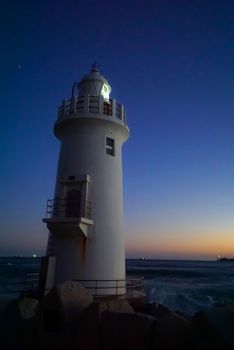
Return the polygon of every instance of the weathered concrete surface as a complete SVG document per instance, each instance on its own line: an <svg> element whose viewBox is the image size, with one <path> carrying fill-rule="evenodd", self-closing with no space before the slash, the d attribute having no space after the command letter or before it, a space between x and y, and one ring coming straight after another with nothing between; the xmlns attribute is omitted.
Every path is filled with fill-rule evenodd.
<svg viewBox="0 0 234 350"><path fill-rule="evenodd" d="M95 302L90 305L84 312L77 326L77 336L75 349L80 349L95 349L94 350L99 348L100 341L100 324L101 314L105 311L109 311L120 312L129 314L133 314L134 310L126 300L120 299L121 300L116 300ZM88 334L92 334L92 336L87 336Z"/></svg>
<svg viewBox="0 0 234 350"><path fill-rule="evenodd" d="M0 349L32 349L36 346L35 331L35 324L34 319L36 308L38 304L38 300L36 300L25 298L20 299L16 299L7 304L0 314Z"/></svg>
<svg viewBox="0 0 234 350"><path fill-rule="evenodd" d="M73 344L74 340L74 334L77 320L78 320L84 310L93 302L93 298L89 291L83 287L80 283L72 281L68 281L52 289L39 303L36 317L39 349L49 349L53 346L59 347L59 349L65 349Z"/></svg>
<svg viewBox="0 0 234 350"><path fill-rule="evenodd" d="M133 313L135 312L131 305L125 300L123 299L115 299L117 300L104 301L98 302L99 307L99 311L100 315L103 311L110 311L128 313Z"/></svg>
<svg viewBox="0 0 234 350"><path fill-rule="evenodd" d="M39 300L35 299L33 299L24 297L19 299L19 306L20 312L22 316L22 318L26 320L35 317Z"/></svg>

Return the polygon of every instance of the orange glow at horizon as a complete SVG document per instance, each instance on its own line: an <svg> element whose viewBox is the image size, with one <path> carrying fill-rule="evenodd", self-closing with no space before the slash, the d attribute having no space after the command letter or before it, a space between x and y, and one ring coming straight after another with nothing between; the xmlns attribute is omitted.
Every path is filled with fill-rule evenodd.
<svg viewBox="0 0 234 350"><path fill-rule="evenodd" d="M179 232L168 232L154 233L141 231L143 232L140 234L136 232L127 236L125 244L127 254L139 256L139 254L144 256L166 258L170 257L185 258L196 258L215 259L219 255L223 256L234 257L234 232L213 232L205 231L185 233L185 232L177 233Z"/></svg>

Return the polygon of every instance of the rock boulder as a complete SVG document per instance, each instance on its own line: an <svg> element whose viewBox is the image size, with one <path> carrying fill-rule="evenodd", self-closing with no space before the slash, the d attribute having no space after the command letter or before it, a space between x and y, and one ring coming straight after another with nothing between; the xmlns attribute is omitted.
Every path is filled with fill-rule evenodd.
<svg viewBox="0 0 234 350"><path fill-rule="evenodd" d="M117 350L121 349L132 350L146 350L151 349L151 341L152 335L156 322L155 318L145 315L139 313L131 314L116 312L105 311L101 314L100 327L100 349L105 350Z"/></svg>
<svg viewBox="0 0 234 350"><path fill-rule="evenodd" d="M84 312L82 316L77 325L77 336L75 349L90 349L95 350L99 348L100 338L100 326L101 314L105 311L120 312L128 314L133 314L134 310L126 300L122 299L118 299L114 300L110 300L95 302L90 305ZM89 336L90 333L93 336Z"/></svg>
<svg viewBox="0 0 234 350"><path fill-rule="evenodd" d="M158 320L157 325L154 330L154 333L152 337L152 349L163 350L178 350L176 349L184 350L191 349L192 344L191 337L191 322L186 318L174 312L168 313Z"/></svg>
<svg viewBox="0 0 234 350"><path fill-rule="evenodd" d="M224 349L222 350L234 349L234 305L229 306L217 306L211 309L206 310L198 313L193 316L192 321L193 326L194 330L194 336L196 340L197 345L201 350L210 348L215 349Z"/></svg>
<svg viewBox="0 0 234 350"><path fill-rule="evenodd" d="M134 308L135 312L139 312L156 318L161 318L171 312L170 311L166 306L158 303L138 303L134 305Z"/></svg>
<svg viewBox="0 0 234 350"><path fill-rule="evenodd" d="M25 298L16 299L7 304L0 314L0 349L16 348L19 349L30 349L34 348L35 344L35 322L34 318L36 310L38 304L38 300L31 299Z"/></svg>
<svg viewBox="0 0 234 350"><path fill-rule="evenodd" d="M93 297L90 292L79 283L72 281L68 281L52 289L40 302L38 306L38 311L36 316L37 322L39 349L48 349L54 346L60 349L65 349L73 344L76 322L82 313L93 301Z"/></svg>

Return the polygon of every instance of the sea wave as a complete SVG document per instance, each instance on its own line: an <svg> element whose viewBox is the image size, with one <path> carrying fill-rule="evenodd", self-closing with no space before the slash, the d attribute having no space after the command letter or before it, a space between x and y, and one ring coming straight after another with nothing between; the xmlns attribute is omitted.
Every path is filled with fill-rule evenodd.
<svg viewBox="0 0 234 350"><path fill-rule="evenodd" d="M172 309L182 311L191 314L202 309L211 307L215 304L234 304L234 263L224 264L214 261L168 261L152 260L148 261L134 260L129 260L127 263L127 272L131 275L143 275L145 280L145 290L148 301L161 303Z"/></svg>

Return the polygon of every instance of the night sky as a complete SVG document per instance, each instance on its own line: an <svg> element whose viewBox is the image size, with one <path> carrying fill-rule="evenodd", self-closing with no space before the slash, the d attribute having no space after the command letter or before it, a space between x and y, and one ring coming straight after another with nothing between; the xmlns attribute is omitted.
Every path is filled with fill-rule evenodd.
<svg viewBox="0 0 234 350"><path fill-rule="evenodd" d="M90 69L91 64L95 61L99 62L101 72L112 85L112 96L125 105L131 135L123 150L125 224L127 257L214 259L219 255L234 256L234 39L234 1L209 0L99 1L2 1L0 26L1 40L0 68L1 104L1 140L0 255L44 255L47 238L47 229L41 218L45 216L46 201L53 196L59 148L59 142L53 135L53 124L56 118L57 108L63 98L69 98L74 81L79 81Z"/></svg>

